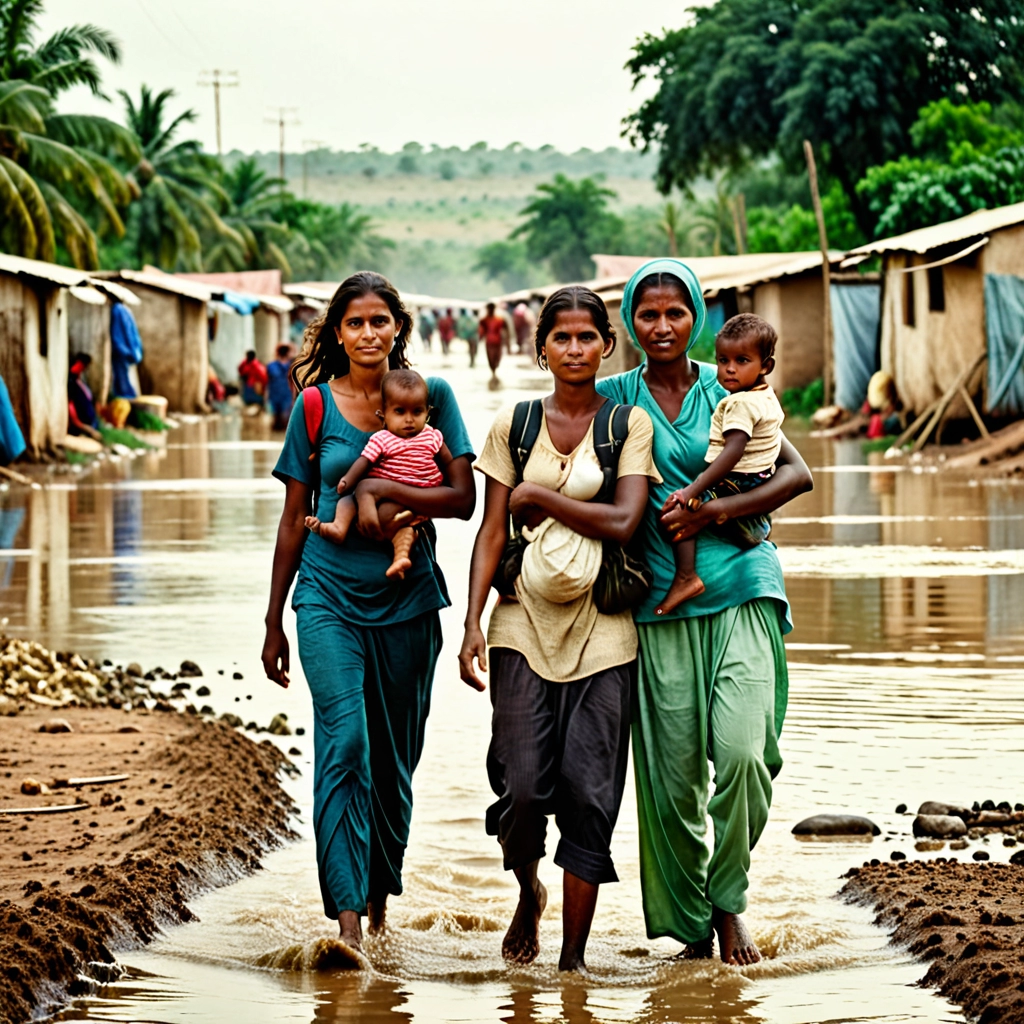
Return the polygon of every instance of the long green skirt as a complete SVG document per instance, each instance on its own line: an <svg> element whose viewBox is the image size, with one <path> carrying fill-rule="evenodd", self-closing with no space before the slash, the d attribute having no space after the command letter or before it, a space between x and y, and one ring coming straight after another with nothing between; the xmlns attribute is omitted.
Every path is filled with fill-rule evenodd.
<svg viewBox="0 0 1024 1024"><path fill-rule="evenodd" d="M731 914L745 911L750 853L767 823L773 780L782 766L778 745L788 694L788 677L778 604L766 597L704 617L638 625L639 669L632 730L639 822L642 894L648 937L669 936L688 944L710 936L713 906ZM709 814L714 827L714 848L710 855L705 839ZM715 795L709 800L709 760L714 766Z"/></svg>

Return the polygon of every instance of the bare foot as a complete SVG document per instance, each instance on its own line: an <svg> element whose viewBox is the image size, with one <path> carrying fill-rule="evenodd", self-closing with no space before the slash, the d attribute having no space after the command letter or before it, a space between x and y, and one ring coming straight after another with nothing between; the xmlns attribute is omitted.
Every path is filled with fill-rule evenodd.
<svg viewBox="0 0 1024 1024"><path fill-rule="evenodd" d="M386 571L385 575L390 578L396 576L400 579L405 579L405 572L412 567L411 559L404 557L395 559L391 565Z"/></svg>
<svg viewBox="0 0 1024 1024"><path fill-rule="evenodd" d="M705 591L705 585L699 576L675 576L668 592L665 597L656 609L656 615L662 615L667 614L686 601L697 596Z"/></svg>
<svg viewBox="0 0 1024 1024"><path fill-rule="evenodd" d="M585 978L590 976L589 972L585 964L583 957L575 953L571 953L563 952L560 958L559 965L559 971L564 972L573 972Z"/></svg>
<svg viewBox="0 0 1024 1024"><path fill-rule="evenodd" d="M359 915L353 911L342 911L339 916L340 938L341 942L357 952L362 953L362 930Z"/></svg>
<svg viewBox="0 0 1024 1024"><path fill-rule="evenodd" d="M519 902L511 923L502 943L502 954L504 959L512 963L529 964L539 955L539 922L547 902L547 890L538 879L532 893L527 890L521 890Z"/></svg>
<svg viewBox="0 0 1024 1024"><path fill-rule="evenodd" d="M760 952L741 917L736 914L732 914L721 911L716 908L713 912L713 924L718 935L721 958L727 965L746 966L759 962L762 958Z"/></svg>
<svg viewBox="0 0 1024 1024"><path fill-rule="evenodd" d="M381 933L385 930L386 922L386 905L387 895L377 900L372 899L367 902L367 929L370 935L375 935Z"/></svg>
<svg viewBox="0 0 1024 1024"><path fill-rule="evenodd" d="M695 960L712 959L714 952L714 943L713 936L709 936L707 939L697 942L687 943L679 954L674 958L682 960Z"/></svg>

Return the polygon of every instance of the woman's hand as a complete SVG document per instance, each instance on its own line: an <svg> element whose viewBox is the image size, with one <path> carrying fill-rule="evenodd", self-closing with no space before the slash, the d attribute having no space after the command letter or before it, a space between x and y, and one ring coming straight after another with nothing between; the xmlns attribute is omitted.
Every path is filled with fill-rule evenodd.
<svg viewBox="0 0 1024 1024"><path fill-rule="evenodd" d="M287 688L290 682L289 675L290 657L288 640L282 627L278 625L272 626L268 625L262 653L262 661L267 677L283 688Z"/></svg>
<svg viewBox="0 0 1024 1024"><path fill-rule="evenodd" d="M671 493L666 500L662 508L662 514L666 513L673 508L685 508L692 497L699 497L699 492L693 483Z"/></svg>
<svg viewBox="0 0 1024 1024"><path fill-rule="evenodd" d="M474 670L473 663L475 658L480 671L487 672L487 661L486 640L479 626L466 627L463 643L458 657L461 679L477 691L484 691L486 687L483 681L479 678Z"/></svg>
<svg viewBox="0 0 1024 1024"><path fill-rule="evenodd" d="M537 501L547 489L543 488L536 484L524 481L512 490L509 500L509 511L516 522L534 530L548 515Z"/></svg>
<svg viewBox="0 0 1024 1024"><path fill-rule="evenodd" d="M717 499L702 504L697 511L691 511L684 505L675 505L660 516L660 521L668 534L671 542L675 543L692 538L702 530L713 523L720 524L728 520L728 516L720 508Z"/></svg>

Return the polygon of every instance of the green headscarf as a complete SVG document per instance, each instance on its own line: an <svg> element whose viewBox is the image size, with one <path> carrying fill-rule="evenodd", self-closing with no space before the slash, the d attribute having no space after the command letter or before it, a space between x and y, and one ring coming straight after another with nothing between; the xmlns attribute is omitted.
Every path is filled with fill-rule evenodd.
<svg viewBox="0 0 1024 1024"><path fill-rule="evenodd" d="M633 306L635 289L640 282L651 275L670 274L681 280L689 292L694 309L694 322L686 352L692 348L702 333L706 320L707 314L701 285L695 273L686 263L674 258L658 258L643 264L630 278L624 290L621 308L623 321L634 346L640 348L633 325Z"/></svg>

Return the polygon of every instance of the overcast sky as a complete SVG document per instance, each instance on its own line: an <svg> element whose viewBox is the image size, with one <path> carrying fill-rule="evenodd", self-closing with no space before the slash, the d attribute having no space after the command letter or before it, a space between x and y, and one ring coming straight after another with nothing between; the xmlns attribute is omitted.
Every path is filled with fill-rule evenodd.
<svg viewBox="0 0 1024 1024"><path fill-rule="evenodd" d="M293 107L300 123L288 129L288 150L297 152L306 140L325 140L331 148L352 149L365 141L391 151L408 141L466 146L482 139L498 148L516 140L532 147L550 143L564 150L625 144L619 135L621 118L637 106L642 94L632 92L624 66L634 41L644 33L680 25L691 0L439 0L45 0L44 33L73 22L92 22L117 34L125 56L120 67L104 67L104 84L115 103L102 103L79 89L61 99L61 110L121 115L118 87L135 94L141 84L176 90L180 107L193 106L201 115L192 132L212 150L215 144L212 89L198 87L199 72L213 68L239 71L240 87L222 91L224 149L271 150L277 147L277 128L264 120L279 107Z"/></svg>

